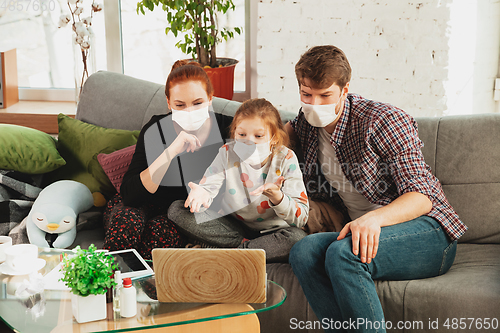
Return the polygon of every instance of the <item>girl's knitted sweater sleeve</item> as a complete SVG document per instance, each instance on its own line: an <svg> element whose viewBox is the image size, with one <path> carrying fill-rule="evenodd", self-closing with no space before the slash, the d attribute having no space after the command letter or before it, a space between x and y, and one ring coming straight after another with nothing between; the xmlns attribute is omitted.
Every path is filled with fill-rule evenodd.
<svg viewBox="0 0 500 333"><path fill-rule="evenodd" d="M283 148L278 154L284 155L284 158L282 159L280 168L275 171L277 173L279 172L285 179L282 187L283 197L282 201L277 205L270 205L278 216L284 220L291 226L302 227L307 223L309 212L309 204L307 194L300 169L298 160L294 152L287 148Z"/></svg>

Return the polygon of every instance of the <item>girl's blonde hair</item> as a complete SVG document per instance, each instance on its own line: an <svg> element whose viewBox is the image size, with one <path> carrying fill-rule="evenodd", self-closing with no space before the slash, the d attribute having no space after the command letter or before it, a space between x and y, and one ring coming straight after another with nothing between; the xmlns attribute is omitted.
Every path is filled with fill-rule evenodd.
<svg viewBox="0 0 500 333"><path fill-rule="evenodd" d="M271 138L272 138L271 143L272 154L276 153L276 148L283 146L289 146L289 138L287 133L284 128L279 112L270 102L263 98L258 99L251 99L244 102L237 110L230 126L230 136L233 140L235 137L235 132L236 128L241 121L245 119L258 118L262 119L269 130Z"/></svg>

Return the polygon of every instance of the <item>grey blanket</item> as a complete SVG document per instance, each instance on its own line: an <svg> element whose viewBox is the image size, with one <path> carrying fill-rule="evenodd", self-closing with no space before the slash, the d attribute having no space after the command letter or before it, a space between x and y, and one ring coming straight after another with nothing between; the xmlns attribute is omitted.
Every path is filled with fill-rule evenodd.
<svg viewBox="0 0 500 333"><path fill-rule="evenodd" d="M41 179L41 175L30 175L14 171L4 170L0 170L0 235L8 235L10 231L16 227L28 214L33 203L42 189L40 186Z"/></svg>

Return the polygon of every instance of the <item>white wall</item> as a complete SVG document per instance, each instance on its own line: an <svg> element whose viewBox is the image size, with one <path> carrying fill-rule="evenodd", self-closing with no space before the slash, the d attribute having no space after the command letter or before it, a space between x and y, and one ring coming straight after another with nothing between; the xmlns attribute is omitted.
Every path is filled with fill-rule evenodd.
<svg viewBox="0 0 500 333"><path fill-rule="evenodd" d="M266 98L279 108L294 111L298 111L298 88L294 73L294 65L305 51L314 45L331 44L338 46L346 53L353 71L350 90L368 98L391 103L416 116L435 116L470 113L494 112L499 107L493 100L493 84L498 72L500 44L500 2L493 0L421 0L417 1L385 0L260 0L258 6L257 56L258 96Z"/></svg>

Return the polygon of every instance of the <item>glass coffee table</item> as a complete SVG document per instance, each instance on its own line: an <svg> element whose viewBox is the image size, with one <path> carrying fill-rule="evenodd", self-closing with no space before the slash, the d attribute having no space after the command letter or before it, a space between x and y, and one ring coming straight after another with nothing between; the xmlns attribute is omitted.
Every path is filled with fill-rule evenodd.
<svg viewBox="0 0 500 333"><path fill-rule="evenodd" d="M137 331L155 329L160 332L260 332L260 326L256 313L270 310L282 305L286 298L286 292L281 286L271 281L267 281L267 302L260 304L211 304L189 303L161 303L156 300L156 293L154 277L147 277L134 280L133 284L138 292L137 296L138 308L137 315L132 318L113 318L112 301L107 304L107 316L106 320L78 324L72 314L70 292L65 290L45 290L42 297L35 306L27 300L16 297L15 292L18 287L28 276L16 276L4 275L0 274L0 316L7 326L16 332L27 333L64 333L77 332L81 333L92 332L118 332ZM53 249L40 249L39 257L47 261L45 267L39 270L42 275L46 274L59 264L62 251Z"/></svg>

